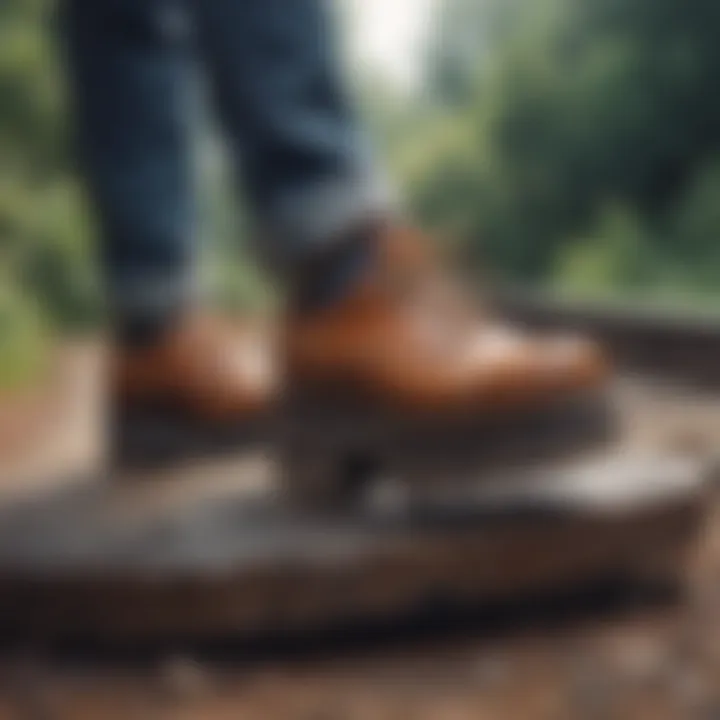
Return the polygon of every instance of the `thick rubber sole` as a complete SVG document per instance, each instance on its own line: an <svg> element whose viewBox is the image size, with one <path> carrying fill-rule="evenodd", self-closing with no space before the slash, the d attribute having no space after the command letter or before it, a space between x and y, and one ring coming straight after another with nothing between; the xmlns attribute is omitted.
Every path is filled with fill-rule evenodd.
<svg viewBox="0 0 720 720"><path fill-rule="evenodd" d="M354 504L381 479L419 492L438 489L448 485L476 485L484 479L497 481L499 474L511 474L568 458L609 444L618 434L617 414L611 398L605 394L582 394L534 412L521 415L466 417L445 421L434 418L395 418L368 413L342 411L305 400L288 405L281 421L280 446L281 487L294 505L337 509Z"/></svg>
<svg viewBox="0 0 720 720"><path fill-rule="evenodd" d="M167 408L139 408L119 411L111 423L110 464L113 472L124 473L162 469L185 463L240 453L266 442L271 435L268 418L255 418L251 421L232 423L210 423Z"/></svg>

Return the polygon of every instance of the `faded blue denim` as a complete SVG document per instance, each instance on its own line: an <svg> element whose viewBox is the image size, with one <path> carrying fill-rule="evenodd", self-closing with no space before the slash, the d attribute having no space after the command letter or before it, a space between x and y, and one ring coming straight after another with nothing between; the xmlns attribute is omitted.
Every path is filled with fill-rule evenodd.
<svg viewBox="0 0 720 720"><path fill-rule="evenodd" d="M210 82L215 111L224 129L240 181L261 229L261 251L277 265L290 267L361 217L379 210L388 203L387 188L375 172L366 143L340 82L328 14L321 0L66 0L62 7L82 163L100 223L102 257L111 301L122 310L139 310L178 303L191 291L194 241L192 149L192 78L197 67Z"/></svg>

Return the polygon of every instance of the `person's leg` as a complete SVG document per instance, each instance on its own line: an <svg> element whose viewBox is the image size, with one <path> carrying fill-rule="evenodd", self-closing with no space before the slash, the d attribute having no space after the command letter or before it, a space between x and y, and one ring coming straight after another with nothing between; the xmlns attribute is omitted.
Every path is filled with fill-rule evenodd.
<svg viewBox="0 0 720 720"><path fill-rule="evenodd" d="M65 0L62 8L70 82L76 114L78 142L85 174L99 224L103 268L113 319L120 324L153 324L186 303L192 290L192 245L193 219L189 159L186 60L177 0Z"/></svg>
<svg viewBox="0 0 720 720"><path fill-rule="evenodd" d="M191 86L181 0L63 0L68 59L84 169L99 222L103 268L110 302L113 341L111 390L115 403L113 441L114 458L121 464L177 458L185 452L213 448L233 438L219 431L222 426L238 427L244 432L247 422L263 414L275 396L273 368L263 327L225 323L199 304L194 281L193 224L188 94Z"/></svg>
<svg viewBox="0 0 720 720"><path fill-rule="evenodd" d="M391 216L389 195L374 166L361 131L341 87L323 0L191 0L204 52L216 88L219 105L268 246L276 265L289 267L309 291L299 303L292 292L282 332L285 427L283 454L287 488L302 498L343 486L341 474L362 447L371 463L387 461L387 417L416 419L438 419L437 432L463 418L518 416L520 426L540 410L553 411L559 401L572 419L580 398L604 385L605 369L601 354L590 343L537 342L481 319L478 323L439 279L419 234L405 229ZM587 433L595 438L605 430L592 425ZM523 436L530 445L536 434L532 429ZM340 418L357 415L347 424ZM475 433L466 434L480 445Z"/></svg>
<svg viewBox="0 0 720 720"><path fill-rule="evenodd" d="M345 94L336 57L329 14L323 0L264 0L255 3L242 0L190 0L198 29L199 40L242 181L259 225L260 254L277 269L292 269L370 217L385 213L391 203L390 191L373 158L370 145Z"/></svg>

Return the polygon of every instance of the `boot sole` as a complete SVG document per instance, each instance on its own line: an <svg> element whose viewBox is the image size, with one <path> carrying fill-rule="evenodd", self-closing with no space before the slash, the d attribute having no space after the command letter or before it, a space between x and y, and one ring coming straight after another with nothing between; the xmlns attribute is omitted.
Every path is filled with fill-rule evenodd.
<svg viewBox="0 0 720 720"><path fill-rule="evenodd" d="M330 406L304 401L289 404L283 417L280 447L281 487L295 505L308 505L316 509L327 506L336 510L345 505L352 505L369 492L377 481L391 479L393 483L422 492L461 486L476 486L486 480L498 481L498 474L510 475L569 458L610 444L618 435L617 412L608 393L581 393L538 411L519 416L493 417L465 417L447 421L430 418L399 419L370 413L334 411Z"/></svg>
<svg viewBox="0 0 720 720"><path fill-rule="evenodd" d="M110 464L113 471L122 473L158 470L180 464L235 454L256 447L270 436L268 418L258 417L250 421L232 423L210 422L191 417L170 408L138 408L119 411L113 421L111 432L111 453Z"/></svg>

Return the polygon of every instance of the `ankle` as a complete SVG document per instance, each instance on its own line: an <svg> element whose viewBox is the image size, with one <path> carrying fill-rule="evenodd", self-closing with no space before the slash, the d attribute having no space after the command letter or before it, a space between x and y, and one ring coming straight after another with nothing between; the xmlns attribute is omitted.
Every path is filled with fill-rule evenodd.
<svg viewBox="0 0 720 720"><path fill-rule="evenodd" d="M322 252L312 257L298 271L294 282L292 303L294 307L303 312L316 310L330 306L344 298L372 268L375 262L375 239L381 227L381 222L374 219L353 228Z"/></svg>
<svg viewBox="0 0 720 720"><path fill-rule="evenodd" d="M116 343L119 347L129 350L138 350L147 349L160 344L172 329L176 327L185 313L178 308L160 313L148 313L133 315L124 315L116 318L113 323L113 332Z"/></svg>

